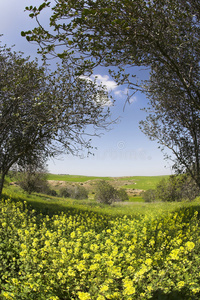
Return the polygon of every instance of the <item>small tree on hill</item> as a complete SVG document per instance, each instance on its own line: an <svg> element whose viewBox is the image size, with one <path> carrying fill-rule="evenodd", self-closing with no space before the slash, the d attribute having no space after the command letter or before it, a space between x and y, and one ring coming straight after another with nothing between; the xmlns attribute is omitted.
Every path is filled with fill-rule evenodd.
<svg viewBox="0 0 200 300"><path fill-rule="evenodd" d="M101 203L110 204L115 200L116 196L116 191L114 187L110 185L107 181L102 181L104 180L100 181L96 184L96 192L95 197L96 201L97 201Z"/></svg>
<svg viewBox="0 0 200 300"><path fill-rule="evenodd" d="M101 203L110 204L114 202L121 201L125 201L129 199L127 194L125 190L123 189L117 190L110 184L106 181L102 180L96 184L96 192L95 197L96 201L100 202Z"/></svg>
<svg viewBox="0 0 200 300"><path fill-rule="evenodd" d="M66 198L70 198L82 200L80 199L87 199L88 197L88 193L87 189L82 186L78 185L73 186L63 187L60 191L60 196Z"/></svg>
<svg viewBox="0 0 200 300"><path fill-rule="evenodd" d="M45 160L46 159L42 160L42 157L39 162L39 158L34 164L21 166L21 165L17 166L18 171L16 176L20 186L22 189L30 194L33 192L43 193L47 193L47 195L50 191L50 187L47 180L47 169L45 164Z"/></svg>

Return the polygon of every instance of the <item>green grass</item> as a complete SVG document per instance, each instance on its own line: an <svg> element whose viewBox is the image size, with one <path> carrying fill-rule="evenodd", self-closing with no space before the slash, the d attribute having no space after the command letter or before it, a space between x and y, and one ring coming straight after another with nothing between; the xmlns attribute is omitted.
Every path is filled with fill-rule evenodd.
<svg viewBox="0 0 200 300"><path fill-rule="evenodd" d="M150 214L156 216L168 211L172 211L185 206L200 206L200 198L190 202L176 202L170 203L166 202L158 203L145 203L141 196L129 197L129 203L116 203L110 206L98 203L93 199L93 195L92 194L88 200L81 200L67 199L39 194L34 193L29 195L16 186L7 186L4 190L5 195L10 198L15 200L26 201L29 207L33 208L42 213L52 215L64 211L72 210L77 211L91 211L102 214L106 214L114 216L123 215L132 216L140 214L141 215L146 215ZM133 180L137 184L123 186L126 188L134 188L147 190L151 188L155 188L158 182L163 178L168 176L137 176L133 177L126 177L117 179L123 183L123 180ZM58 175L48 174L48 180L59 180L73 182L85 182L89 180L101 179L108 180L112 180L112 177L96 177L68 175Z"/></svg>
<svg viewBox="0 0 200 300"><path fill-rule="evenodd" d="M127 180L133 180L135 183L136 184L124 185L125 188L132 188L146 190L151 189L155 189L158 183L164 178L168 178L169 176L170 175L165 175L163 176L137 176L129 177L119 178L120 181Z"/></svg>
<svg viewBox="0 0 200 300"><path fill-rule="evenodd" d="M92 199L85 200L63 199L65 198L56 197L33 193L34 194L29 195L21 190L19 187L10 186L4 189L4 194L5 196L16 201L26 201L28 206L31 209L35 209L39 213L47 214L51 216L58 213L63 212L72 211L76 212L81 211L90 211L95 212L99 214L104 214L109 215L114 217L116 216L125 215L129 216L146 215L159 216L166 212L173 211L179 208L191 206L200 207L200 198L198 198L194 201L190 202L176 202L170 203L166 202L152 203L147 203L141 202L142 197L133 197L130 199L130 203L125 204L123 203L116 203L110 206L108 205L98 203Z"/></svg>
<svg viewBox="0 0 200 300"><path fill-rule="evenodd" d="M145 190L151 189L155 189L158 183L164 178L168 178L169 176L170 175L158 176L141 176L121 177L117 178L109 177L100 177L92 176L72 175L66 175L48 174L48 180L62 181L71 182L77 182L75 183L81 182L85 182L90 180L90 181L99 179L100 180L117 180L121 183L124 188L129 188ZM123 181L130 181L130 180L134 183L130 184L123 185Z"/></svg>
<svg viewBox="0 0 200 300"><path fill-rule="evenodd" d="M140 196L133 196L131 197L130 195L129 200L129 202L144 202L143 198Z"/></svg>
<svg viewBox="0 0 200 300"><path fill-rule="evenodd" d="M52 214L59 211L71 209L86 210L90 210L111 215L127 215L142 214L155 213L156 210L163 211L174 209L174 205L178 207L183 204L174 203L170 204L165 203L157 204L146 204L141 196L137 196L129 197L130 205L120 204L114 204L114 206L109 206L102 204L96 203L94 199L94 195L90 193L89 196L89 200L83 200L65 199L57 197L53 197L45 195L33 194L29 195L21 190L19 187L13 186L8 186L5 190L6 194L12 198L18 200L26 200L33 208L46 214ZM48 180L63 181L74 183L81 183L98 179L105 180L117 180L121 183L124 188L130 188L147 190L150 189L155 188L159 181L168 176L139 176L119 178L105 177L86 176L74 175L62 175L48 174ZM131 180L137 184L130 185L123 185L123 180Z"/></svg>
<svg viewBox="0 0 200 300"><path fill-rule="evenodd" d="M89 180L94 180L98 179L103 180L111 180L111 178L109 177L102 177L90 176L74 175L62 175L52 174L48 174L48 175L47 179L50 180L66 181L69 182L85 182Z"/></svg>

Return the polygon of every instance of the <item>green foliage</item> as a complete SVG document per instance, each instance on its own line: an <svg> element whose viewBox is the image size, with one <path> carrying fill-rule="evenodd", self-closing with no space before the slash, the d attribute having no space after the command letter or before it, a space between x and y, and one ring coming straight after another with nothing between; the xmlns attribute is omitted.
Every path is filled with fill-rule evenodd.
<svg viewBox="0 0 200 300"><path fill-rule="evenodd" d="M65 198L69 198L72 192L70 188L68 187L62 187L59 192L59 194L60 196Z"/></svg>
<svg viewBox="0 0 200 300"><path fill-rule="evenodd" d="M180 299L189 299L198 300L200 296L199 279L199 270L200 232L198 211L192 207L165 214L157 218L153 218L149 215L136 218L128 218L124 216L113 218L100 214L77 211L72 214L70 211L52 217L39 215L34 211L28 211L24 203L15 203L7 200L0 203L0 283L1 287L0 298L5 299L28 300L42 299L55 300L69 299L84 300L103 300L107 299L126 300L135 299L139 300L156 299L160 298L165 299Z"/></svg>
<svg viewBox="0 0 200 300"><path fill-rule="evenodd" d="M196 198L200 193L199 187L197 185L193 179L189 176L185 174L182 175L172 175L167 179L162 179L157 186L158 187L154 190L149 190L145 192L142 194L143 198L146 202L151 202L156 200L165 201L163 202L177 201L190 200L190 201Z"/></svg>
<svg viewBox="0 0 200 300"><path fill-rule="evenodd" d="M40 161L39 160L34 164L30 165L20 169L18 171L13 169L13 170L10 175L14 177L18 183L21 188L25 191L30 194L34 192L39 193L55 196L57 195L56 191L51 189L49 184L47 180L47 173L45 165Z"/></svg>
<svg viewBox="0 0 200 300"><path fill-rule="evenodd" d="M157 193L156 195L156 190L152 189L149 189L149 190L142 192L142 193L141 195L145 202L153 202L157 199L156 197Z"/></svg>
<svg viewBox="0 0 200 300"><path fill-rule="evenodd" d="M85 187L78 185L74 185L76 186L70 186L61 188L60 191L60 196L62 197L75 199L79 199L79 200L83 199L87 199L88 197L88 192Z"/></svg>
<svg viewBox="0 0 200 300"><path fill-rule="evenodd" d="M96 185L96 192L95 197L96 201L100 202L101 203L110 204L116 201L124 201L128 200L128 196L125 190L121 188L120 190L116 190L113 186L106 181L104 180L100 180Z"/></svg>
<svg viewBox="0 0 200 300"><path fill-rule="evenodd" d="M160 182L157 187L157 198L161 200L162 201L175 201L188 200L192 200L196 198L199 194L200 192L198 187L194 181L190 176L184 175L171 175L168 180L164 180Z"/></svg>
<svg viewBox="0 0 200 300"><path fill-rule="evenodd" d="M19 182L19 184L22 189L30 194L33 192L37 192L38 193L47 191L49 188L48 183L46 179L46 174L40 173L39 172L33 173L26 172L21 175L19 175L21 178Z"/></svg>
<svg viewBox="0 0 200 300"><path fill-rule="evenodd" d="M102 180L96 184L96 189L95 200L101 203L110 204L115 201L116 196L116 192L115 188L106 181Z"/></svg>
<svg viewBox="0 0 200 300"><path fill-rule="evenodd" d="M118 191L117 189L117 197L119 200L117 201L128 201L129 199L127 192L122 188L121 187Z"/></svg>
<svg viewBox="0 0 200 300"><path fill-rule="evenodd" d="M88 197L88 191L84 187L79 185L75 185L74 189L73 187L72 198L77 199L87 199Z"/></svg>
<svg viewBox="0 0 200 300"><path fill-rule="evenodd" d="M37 60L31 62L29 57L24 58L22 53L13 52L5 47L0 47L0 81L1 83L0 98L0 191L1 195L4 180L10 168L16 163L22 167L33 164L42 157L47 158L66 152L76 155L84 148L89 155L91 148L91 140L86 137L85 132L89 125L92 125L93 131L90 131L90 135L98 135L97 128L103 130L108 127L110 123L106 121L110 114L110 109L105 103L110 102L108 94L103 86L97 85L96 81L89 81L76 75L74 69L74 65L66 61L59 65L55 71L50 72L47 65L39 66Z"/></svg>
<svg viewBox="0 0 200 300"><path fill-rule="evenodd" d="M161 216L162 214L170 212L183 207L199 206L199 202L200 198L196 198L195 201L189 202L164 202L144 203L144 200L142 198L134 197L130 198L131 201L136 200L136 204L131 202L128 204L124 205L123 202L116 202L113 206L100 203L90 198L85 200L79 200L68 198L54 197L43 194L43 195L35 193L30 195L22 192L21 188L12 185L5 188L6 196L7 198L11 198L17 201L26 201L28 206L35 209L43 214L51 216L55 214L59 214L61 212L67 212L71 211L76 212L85 212L89 213L92 212L105 215L112 217L122 216L125 215L132 218L137 218L139 214L141 216L150 215L156 217Z"/></svg>

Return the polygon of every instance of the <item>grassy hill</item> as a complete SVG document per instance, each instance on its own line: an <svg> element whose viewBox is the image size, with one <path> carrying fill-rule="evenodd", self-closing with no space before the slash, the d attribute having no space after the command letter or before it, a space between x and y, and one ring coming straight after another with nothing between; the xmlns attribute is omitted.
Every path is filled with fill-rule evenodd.
<svg viewBox="0 0 200 300"><path fill-rule="evenodd" d="M55 174L48 174L48 180L64 181L69 182L85 182L89 180L101 179L102 180L109 180L112 178L110 177L104 177L88 176L77 175Z"/></svg>
<svg viewBox="0 0 200 300"><path fill-rule="evenodd" d="M129 201L134 202L144 202L141 196L141 192L150 189L154 189L157 185L163 178L166 178L170 176L137 176L115 177L100 177L92 176L70 175L64 175L48 174L48 178L49 182L53 188L59 190L61 187L69 185L78 184L83 185L88 191L89 189L90 194L94 193L94 187L95 183L99 180L103 180L107 181L116 188L125 188L129 196Z"/></svg>
<svg viewBox="0 0 200 300"><path fill-rule="evenodd" d="M109 180L111 184L113 182L117 185L122 186L125 188L130 188L139 189L143 190L154 189L159 182L164 178L170 177L168 175L160 176L140 176L112 177L102 177L92 176L72 175L66 175L48 174L48 180L61 181L79 183L90 181L103 180Z"/></svg>

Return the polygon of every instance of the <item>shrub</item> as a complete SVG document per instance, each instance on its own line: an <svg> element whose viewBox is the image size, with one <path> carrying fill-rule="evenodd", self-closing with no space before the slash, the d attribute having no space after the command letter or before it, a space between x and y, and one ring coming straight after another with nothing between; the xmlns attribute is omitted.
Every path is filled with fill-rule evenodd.
<svg viewBox="0 0 200 300"><path fill-rule="evenodd" d="M69 187L64 187L62 188L61 188L59 193L61 197L67 198L71 196L71 189L67 188Z"/></svg>
<svg viewBox="0 0 200 300"><path fill-rule="evenodd" d="M114 187L110 185L107 181L101 180L96 185L96 193L95 197L96 201L100 202L101 203L110 204L115 201L116 195L116 191Z"/></svg>
<svg viewBox="0 0 200 300"><path fill-rule="evenodd" d="M117 195L118 201L128 201L129 199L127 192L122 188L120 188L120 189L116 191Z"/></svg>
<svg viewBox="0 0 200 300"><path fill-rule="evenodd" d="M95 197L96 201L107 204L110 204L115 201L125 201L129 199L127 194L125 190L121 188L120 190L117 190L111 185L106 181L102 180L103 181L99 181L96 186L96 193Z"/></svg>
<svg viewBox="0 0 200 300"><path fill-rule="evenodd" d="M200 192L198 187L192 178L186 174L181 174L183 175L172 175L167 179L162 179L157 186L158 187L154 190L148 190L144 192L143 192L142 196L146 203L147 202L151 202L157 200L159 200L165 202L169 202L186 200L190 200L190 201L194 199L198 196Z"/></svg>
<svg viewBox="0 0 200 300"><path fill-rule="evenodd" d="M77 185L72 189L72 192L71 197L74 199L87 199L88 197L88 192L83 186Z"/></svg>
<svg viewBox="0 0 200 300"><path fill-rule="evenodd" d="M60 196L66 198L70 198L82 200L80 199L87 199L88 197L88 191L82 186L76 185L73 187L66 187L61 189L60 192Z"/></svg>
<svg viewBox="0 0 200 300"><path fill-rule="evenodd" d="M50 189L45 190L47 191L45 192L44 193L51 196L55 196L56 197L57 196L57 192L55 190L48 188Z"/></svg>
<svg viewBox="0 0 200 300"><path fill-rule="evenodd" d="M43 193L47 193L51 190L50 189L48 182L46 178L46 174L37 172L33 173L26 172L21 174L21 179L19 182L19 184L22 189L30 194L33 192Z"/></svg>
<svg viewBox="0 0 200 300"><path fill-rule="evenodd" d="M186 174L181 174L183 175L171 175L168 180L164 179L157 185L156 193L159 200L167 202L168 201L173 201L190 200L190 201L196 198L199 194L199 189L194 181L191 177Z"/></svg>
<svg viewBox="0 0 200 300"><path fill-rule="evenodd" d="M150 189L149 190L142 192L142 193L141 195L145 202L154 202L156 199L156 190Z"/></svg>

